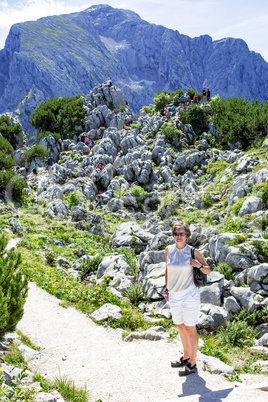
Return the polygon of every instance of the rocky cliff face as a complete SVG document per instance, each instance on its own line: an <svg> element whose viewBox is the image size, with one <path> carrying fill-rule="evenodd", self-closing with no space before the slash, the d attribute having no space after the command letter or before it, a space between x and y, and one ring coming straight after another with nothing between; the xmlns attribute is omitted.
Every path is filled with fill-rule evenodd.
<svg viewBox="0 0 268 402"><path fill-rule="evenodd" d="M263 100L268 98L268 65L260 55L250 51L244 41L230 38L214 41L207 35L192 39L175 31L143 21L137 14L127 10L115 9L106 5L92 6L83 12L43 18L39 20L13 25L7 38L5 48L0 51L0 113L16 110L25 131L32 131L28 122L34 109L40 102L55 96L73 96L79 93L88 93L95 85L102 83L110 75L113 82L124 91L133 110L137 111L145 104L151 104L154 92L165 90L171 91L190 86L200 91L204 85L209 86L213 96L218 93L225 97L234 96L246 96L249 100L256 98Z"/></svg>

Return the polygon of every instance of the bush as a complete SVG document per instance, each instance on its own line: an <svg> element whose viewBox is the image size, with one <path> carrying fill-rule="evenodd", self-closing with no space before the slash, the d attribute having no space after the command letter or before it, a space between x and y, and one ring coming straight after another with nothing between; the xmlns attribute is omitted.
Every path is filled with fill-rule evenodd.
<svg viewBox="0 0 268 402"><path fill-rule="evenodd" d="M136 306L143 300L144 296L143 297L142 285L137 283L138 282L134 282L128 287L125 293L126 297L128 297L132 304Z"/></svg>
<svg viewBox="0 0 268 402"><path fill-rule="evenodd" d="M89 274L89 273L97 271L99 265L102 261L103 259L103 255L101 254L102 255L97 255L93 257L82 262L81 266L80 267L81 272L85 275Z"/></svg>
<svg viewBox="0 0 268 402"><path fill-rule="evenodd" d="M83 107L83 101L80 94L75 97L55 98L50 99L40 104L32 115L30 123L38 130L44 132L59 133L62 139L71 138L77 133L76 126L83 126L83 121L85 117L86 113Z"/></svg>
<svg viewBox="0 0 268 402"><path fill-rule="evenodd" d="M188 89L187 94L189 95L191 100L193 100L194 96L197 95L198 95L198 100L200 101L202 97L202 94L197 91L196 91L193 89Z"/></svg>
<svg viewBox="0 0 268 402"><path fill-rule="evenodd" d="M233 143L240 141L245 149L246 148L260 138L265 138L268 132L268 102L258 102L258 100L253 100L250 104L246 98L239 98L233 97L226 100L219 97L212 98L210 103L211 107L211 121L218 131L221 138L221 145L226 146L228 142Z"/></svg>
<svg viewBox="0 0 268 402"><path fill-rule="evenodd" d="M252 189L252 195L253 195L257 196L261 198L263 203L266 203L268 200L268 183L266 182L264 183L259 183L254 185Z"/></svg>
<svg viewBox="0 0 268 402"><path fill-rule="evenodd" d="M80 204L80 200L81 196L76 192L75 191L70 193L68 199L67 198L67 203L70 208L73 206L78 206Z"/></svg>
<svg viewBox="0 0 268 402"><path fill-rule="evenodd" d="M210 174L216 174L220 171L222 171L226 169L229 165L228 163L222 160L218 160L214 162L209 162L209 163L207 167L207 173Z"/></svg>
<svg viewBox="0 0 268 402"><path fill-rule="evenodd" d="M44 147L40 145L34 145L32 148L25 152L24 156L24 160L30 163L32 161L36 158L43 160L47 158L49 154L49 151Z"/></svg>
<svg viewBox="0 0 268 402"><path fill-rule="evenodd" d="M24 179L17 175L15 173L13 170L8 170L4 173L0 175L0 186L3 186L3 188L7 194L8 198L12 201L12 200L16 201L21 200L24 194L24 190L27 186L27 185Z"/></svg>
<svg viewBox="0 0 268 402"><path fill-rule="evenodd" d="M26 278L23 278L20 269L21 255L12 251L5 252L7 244L7 240L3 235L0 239L0 309L1 313L0 316L0 337L9 331L14 331L23 314L23 307L27 297L28 286Z"/></svg>
<svg viewBox="0 0 268 402"><path fill-rule="evenodd" d="M119 187L118 190L113 192L114 197L118 199L120 199L125 194L126 190L124 187Z"/></svg>
<svg viewBox="0 0 268 402"><path fill-rule="evenodd" d="M247 241L248 237L247 235L243 235L237 234L234 239L230 240L229 240L225 243L231 246L235 246L238 245Z"/></svg>
<svg viewBox="0 0 268 402"><path fill-rule="evenodd" d="M133 186L135 187L130 187L130 190L134 196L137 200L138 201L142 201L144 197L147 193L142 187L138 186Z"/></svg>
<svg viewBox="0 0 268 402"><path fill-rule="evenodd" d="M167 95L165 90L164 92L158 93L154 97L154 102L155 104L154 109L156 112L162 110L167 103L168 105L169 99Z"/></svg>
<svg viewBox="0 0 268 402"><path fill-rule="evenodd" d="M117 250L119 254L123 254L125 256L127 264L130 266L131 270L131 275L134 276L136 275L137 263L137 259L134 250L130 248L121 247Z"/></svg>
<svg viewBox="0 0 268 402"><path fill-rule="evenodd" d="M252 327L253 326L248 325L246 321L233 321L231 322L227 322L226 328L221 328L219 334L221 340L224 345L229 346L239 346L241 347L245 345L253 345L253 340L257 334L257 330Z"/></svg>
<svg viewBox="0 0 268 402"><path fill-rule="evenodd" d="M182 132L174 127L175 126L163 124L162 129L161 127L161 131L166 137L166 138L170 140L174 138L175 137L181 138L183 134L182 133Z"/></svg>
<svg viewBox="0 0 268 402"><path fill-rule="evenodd" d="M241 209L243 205L243 204L247 197L246 196L241 198L240 198L236 201L235 202L231 207L231 209L236 216L238 216L239 212Z"/></svg>
<svg viewBox="0 0 268 402"><path fill-rule="evenodd" d="M194 106L189 108L184 112L180 114L180 119L183 124L191 124L192 128L197 135L203 134L202 133L207 130L207 124L208 126L206 112L202 107L196 105Z"/></svg>
<svg viewBox="0 0 268 402"><path fill-rule="evenodd" d="M257 252L261 255L262 255L265 260L265 262L268 262L268 242L260 242L257 240L253 240L252 243L257 250Z"/></svg>
<svg viewBox="0 0 268 402"><path fill-rule="evenodd" d="M3 137L9 142L14 149L16 148L18 142L17 141L16 137L17 135L21 135L23 132L21 125L18 123L14 125L13 122L13 118L9 118L7 115L3 115L1 116L0 117L0 132L2 136Z"/></svg>
<svg viewBox="0 0 268 402"><path fill-rule="evenodd" d="M219 264L214 270L224 275L227 280L235 280L235 275L234 275L232 267L228 264L223 262L224 263L219 263Z"/></svg>

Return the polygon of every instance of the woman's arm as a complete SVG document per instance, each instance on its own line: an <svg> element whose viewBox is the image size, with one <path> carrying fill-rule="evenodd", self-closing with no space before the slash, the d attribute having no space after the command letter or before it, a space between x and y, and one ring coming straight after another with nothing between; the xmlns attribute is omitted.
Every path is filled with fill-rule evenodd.
<svg viewBox="0 0 268 402"><path fill-rule="evenodd" d="M165 253L165 259L166 263L165 274L165 292L164 297L166 301L169 301L169 295L167 287L167 254L168 250L166 246Z"/></svg>
<svg viewBox="0 0 268 402"><path fill-rule="evenodd" d="M195 259L190 258L190 264L194 267L200 268L203 273L209 275L211 272L210 266L207 263L201 254L196 248L195 251Z"/></svg>

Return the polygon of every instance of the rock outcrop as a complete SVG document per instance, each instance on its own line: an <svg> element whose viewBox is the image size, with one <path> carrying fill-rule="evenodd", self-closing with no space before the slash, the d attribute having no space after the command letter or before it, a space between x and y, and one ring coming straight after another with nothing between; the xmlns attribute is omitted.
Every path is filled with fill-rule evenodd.
<svg viewBox="0 0 268 402"><path fill-rule="evenodd" d="M157 26L144 21L135 13L128 10L115 9L107 5L97 5L78 13L42 18L38 20L12 25L4 49L0 51L0 113L11 111L16 113L25 132L34 131L29 122L32 113L38 104L52 97L74 96L80 93L87 93L97 85L105 81L111 75L112 82L122 89L132 109L137 113L143 105L152 103L153 94L166 88L171 92L179 88L185 89L189 85L200 91L204 85L209 86L212 95L220 93L223 97L242 96L252 99L267 100L268 90L265 84L268 79L268 65L259 54L249 50L247 44L241 39L227 38L215 41L208 35L192 38L161 26ZM112 123L109 109L101 105L96 116L101 126L103 119ZM87 123L89 128L93 120L89 117Z"/></svg>

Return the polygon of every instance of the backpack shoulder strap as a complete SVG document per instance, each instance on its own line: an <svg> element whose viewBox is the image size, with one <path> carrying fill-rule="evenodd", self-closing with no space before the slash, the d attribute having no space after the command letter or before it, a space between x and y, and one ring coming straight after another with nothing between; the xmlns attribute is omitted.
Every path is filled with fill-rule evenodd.
<svg viewBox="0 0 268 402"><path fill-rule="evenodd" d="M191 256L194 260L195 258L195 254L194 251L195 253L195 248L193 247L191 247Z"/></svg>

